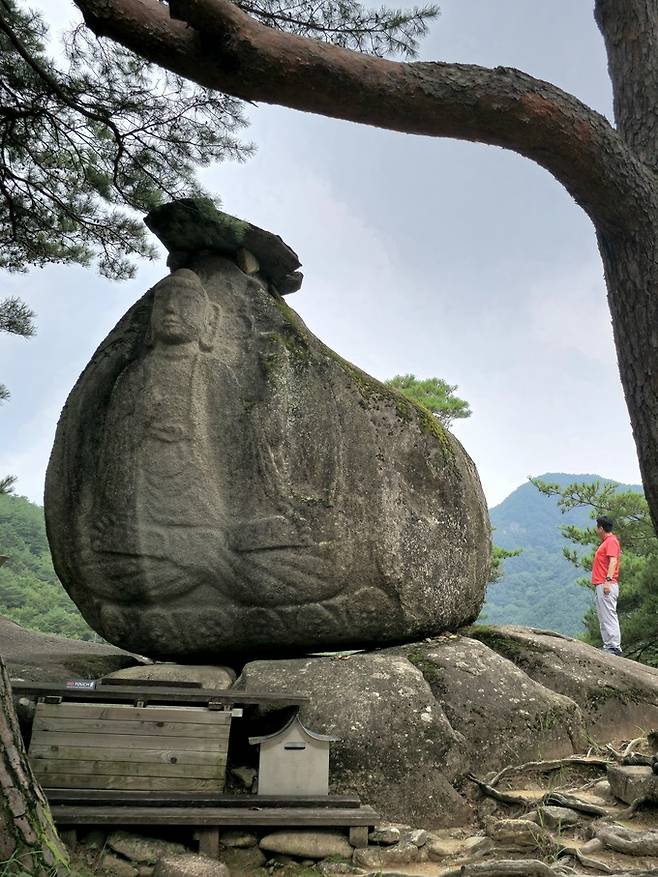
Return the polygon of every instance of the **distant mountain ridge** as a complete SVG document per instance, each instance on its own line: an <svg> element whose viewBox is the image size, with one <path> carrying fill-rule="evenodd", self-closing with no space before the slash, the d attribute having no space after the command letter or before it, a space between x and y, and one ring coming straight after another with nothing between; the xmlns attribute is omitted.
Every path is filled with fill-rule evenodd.
<svg viewBox="0 0 658 877"><path fill-rule="evenodd" d="M502 502L490 510L494 543L509 550L523 549L519 556L504 561L504 574L500 581L489 587L482 617L490 624L515 624L544 628L571 635L577 635L583 631L582 618L592 601L592 593L576 583L583 574L563 556L562 549L569 544L560 533L560 526L567 524L583 527L592 526L592 520L588 509L573 509L563 515L558 507L556 497L545 497L528 481L515 490ZM592 474L545 473L537 478L563 487L575 482L592 483L596 481L606 483L615 480ZM620 485L620 489L642 492L642 485Z"/></svg>

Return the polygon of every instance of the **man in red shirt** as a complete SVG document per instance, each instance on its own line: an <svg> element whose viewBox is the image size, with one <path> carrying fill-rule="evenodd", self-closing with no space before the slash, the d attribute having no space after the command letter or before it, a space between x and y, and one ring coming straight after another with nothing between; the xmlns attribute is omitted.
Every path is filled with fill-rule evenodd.
<svg viewBox="0 0 658 877"><path fill-rule="evenodd" d="M592 583L595 587L595 601L604 651L621 656L621 639L619 623L616 609L619 590L618 579L621 552L619 540L613 532L613 520L605 515L596 518L596 530L601 542L595 553L592 570Z"/></svg>

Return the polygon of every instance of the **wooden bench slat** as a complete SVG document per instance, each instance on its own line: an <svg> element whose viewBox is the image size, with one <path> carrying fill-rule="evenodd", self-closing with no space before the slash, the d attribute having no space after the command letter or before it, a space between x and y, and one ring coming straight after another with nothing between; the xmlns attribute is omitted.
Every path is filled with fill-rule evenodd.
<svg viewBox="0 0 658 877"><path fill-rule="evenodd" d="M347 808L359 808L361 804L359 797L354 795L302 796L279 796L220 794L177 792L159 794L134 791L120 792L116 791L59 789L46 784L44 791L50 803L103 804L154 806L206 806L210 805L247 808L262 807L268 808L285 807L305 808L309 807L338 809Z"/></svg>
<svg viewBox="0 0 658 877"><path fill-rule="evenodd" d="M82 731L77 733L37 731L33 733L30 748L30 753L33 746L69 746L88 749L101 748L112 751L143 749L152 750L164 745L171 749L182 751L224 752L227 748L228 742L228 729L225 729L223 738L210 739L179 736L171 736L126 734L121 736L120 742L115 746L109 735L100 733L86 733Z"/></svg>
<svg viewBox="0 0 658 877"><path fill-rule="evenodd" d="M135 719L153 721L165 721L171 723L182 722L186 723L219 725L230 724L231 718L230 710L209 711L206 707L172 706L135 707L129 704L91 704L64 702L60 704L39 703L39 715L45 718L128 720Z"/></svg>
<svg viewBox="0 0 658 877"><path fill-rule="evenodd" d="M76 733L122 735L155 735L163 737L202 737L206 739L226 739L229 734L229 728L227 724L180 722L171 723L164 721L149 721L137 718L122 720L93 719L84 717L76 718L43 718L38 714L33 723L32 730L33 735L38 732L59 733Z"/></svg>
<svg viewBox="0 0 658 877"><path fill-rule="evenodd" d="M224 787L223 769L221 775L210 779L206 778L159 776L128 776L119 774L115 776L109 775L98 776L69 774L47 774L48 781L62 787L77 788L96 788L100 785L104 788L121 790L122 789L200 791L222 791ZM41 778L37 773L37 780Z"/></svg>
<svg viewBox="0 0 658 877"><path fill-rule="evenodd" d="M108 748L106 740L106 747L86 747L57 744L57 758L66 760L75 759L90 761L107 759L135 763L156 763L160 762L180 764L213 764L225 761L225 752L211 752L190 750L152 749L143 749L132 751L128 749L119 752L114 748ZM53 760L54 754L49 744L38 745L30 744L29 758L46 758Z"/></svg>
<svg viewBox="0 0 658 877"><path fill-rule="evenodd" d="M70 701L85 701L128 702L133 703L138 700L150 703L206 704L210 701L228 704L243 704L293 706L299 706L309 702L309 697L284 694L271 694L256 692L247 692L230 689L223 690L205 689L183 689L159 687L140 689L136 686L98 685L93 689L81 689L69 688L56 683L37 683L12 681L12 688L15 696L44 696L53 695L63 697Z"/></svg>
<svg viewBox="0 0 658 877"><path fill-rule="evenodd" d="M90 761L36 758L30 760L32 765L41 782L51 786L55 785L53 776L57 774L84 776L90 775L99 777L109 775L157 776L207 778L224 777L226 758L221 757L205 763L195 764L172 764L160 761L156 762L140 763L121 761ZM103 784L97 782L95 788Z"/></svg>
<svg viewBox="0 0 658 877"><path fill-rule="evenodd" d="M258 809L223 807L161 807L155 808L127 806L87 806L51 805L51 812L57 825L109 825L114 824L220 826L247 825L255 826L274 825L306 827L375 825L379 819L378 815L371 807L365 806L358 808L262 808Z"/></svg>

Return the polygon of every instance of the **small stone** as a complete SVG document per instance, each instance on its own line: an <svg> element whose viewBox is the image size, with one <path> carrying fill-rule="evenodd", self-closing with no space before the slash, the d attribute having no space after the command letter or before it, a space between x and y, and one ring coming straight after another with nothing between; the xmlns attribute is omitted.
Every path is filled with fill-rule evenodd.
<svg viewBox="0 0 658 877"><path fill-rule="evenodd" d="M658 801L658 775L654 774L650 766L633 766L609 765L607 771L608 779L613 796L629 804L639 796Z"/></svg>
<svg viewBox="0 0 658 877"><path fill-rule="evenodd" d="M141 865L137 867L138 877L152 877L154 870L154 866L148 865Z"/></svg>
<svg viewBox="0 0 658 877"><path fill-rule="evenodd" d="M224 847L239 848L248 848L257 846L258 842L257 837L253 834L245 831L233 830L224 832L220 834L220 842Z"/></svg>
<svg viewBox="0 0 658 877"><path fill-rule="evenodd" d="M427 843L428 837L427 831L420 829L414 829L407 834L405 838L408 841L418 848L423 847Z"/></svg>
<svg viewBox="0 0 658 877"><path fill-rule="evenodd" d="M262 838L259 843L260 848L265 851L314 859L321 859L333 856L339 856L346 859L351 859L353 850L346 837L336 832L299 830L274 832Z"/></svg>
<svg viewBox="0 0 658 877"><path fill-rule="evenodd" d="M105 853L102 858L101 863L101 868L117 877L137 877L138 871L129 862L110 853Z"/></svg>
<svg viewBox="0 0 658 877"><path fill-rule="evenodd" d="M408 841L402 841L395 845L385 847L375 846L354 850L352 861L355 865L370 869L379 870L394 865L399 865L415 863L427 860L428 856L425 849L420 849Z"/></svg>
<svg viewBox="0 0 658 877"><path fill-rule="evenodd" d="M529 820L508 818L498 819L489 816L485 821L486 834L497 843L524 849L535 849L548 839L549 835L545 829Z"/></svg>
<svg viewBox="0 0 658 877"><path fill-rule="evenodd" d="M264 865L266 861L266 857L258 846L245 848L231 847L221 851L220 859L229 868L232 873L239 874L249 871L258 869Z"/></svg>
<svg viewBox="0 0 658 877"><path fill-rule="evenodd" d="M153 877L232 877L229 868L223 863L205 856L189 853L181 855L166 855L158 861L153 873Z"/></svg>
<svg viewBox="0 0 658 877"><path fill-rule="evenodd" d="M345 862L321 861L317 866L319 871L326 877L342 877L342 875L352 875L366 873L361 869L351 863Z"/></svg>
<svg viewBox="0 0 658 877"><path fill-rule="evenodd" d="M456 837L438 836L430 833L426 847L430 860L439 861L445 858L476 856L481 855L493 848L494 844L491 838L484 836Z"/></svg>
<svg viewBox="0 0 658 877"><path fill-rule="evenodd" d="M463 838L438 837L432 834L425 848L431 861L440 861L445 858L449 858L459 855L463 850Z"/></svg>
<svg viewBox="0 0 658 877"><path fill-rule="evenodd" d="M148 838L121 831L112 833L108 838L107 843L110 848L133 862L147 864L153 864L163 856L175 856L187 853L183 844L152 838Z"/></svg>
<svg viewBox="0 0 658 877"><path fill-rule="evenodd" d="M494 845L493 840L489 837L477 835L466 838L463 842L463 850L466 855L482 854L490 851Z"/></svg>
<svg viewBox="0 0 658 877"><path fill-rule="evenodd" d="M568 808L556 806L543 806L538 809L538 820L540 824L551 830L557 830L567 827L577 825L580 821L578 814L572 810Z"/></svg>
<svg viewBox="0 0 658 877"><path fill-rule="evenodd" d="M258 771L250 767L242 766L230 770L231 776L238 781L240 785L248 791L251 791L255 779Z"/></svg>
<svg viewBox="0 0 658 877"><path fill-rule="evenodd" d="M374 830L368 834L369 841L374 844L385 845L391 845L400 841L401 835L400 829L393 826L384 825L380 826L375 826Z"/></svg>

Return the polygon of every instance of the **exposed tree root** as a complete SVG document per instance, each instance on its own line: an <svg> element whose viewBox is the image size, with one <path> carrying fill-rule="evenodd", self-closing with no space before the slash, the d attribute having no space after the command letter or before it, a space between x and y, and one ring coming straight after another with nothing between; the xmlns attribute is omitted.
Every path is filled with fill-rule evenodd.
<svg viewBox="0 0 658 877"><path fill-rule="evenodd" d="M548 773L565 767L574 766L591 766L606 769L609 764L613 763L610 758L601 757L579 756L571 756L566 758L541 761L534 761L519 765L511 765L507 766L498 772L489 782L489 786L496 786L503 777L511 773L518 773L528 771L532 771Z"/></svg>
<svg viewBox="0 0 658 877"><path fill-rule="evenodd" d="M519 806L534 807L540 804L547 804L564 807L593 816L605 816L609 813L608 809L580 799L568 793L548 792L538 800L497 790L491 785L479 779L472 774L468 774L467 778L476 784L484 794L503 803Z"/></svg>
<svg viewBox="0 0 658 877"><path fill-rule="evenodd" d="M615 824L599 825L594 835L608 847L622 853L639 856L658 856L658 830L634 831Z"/></svg>
<svg viewBox="0 0 658 877"><path fill-rule="evenodd" d="M644 795L635 798L627 808L621 811L605 816L602 821L617 821L631 818L642 804L647 803L655 803L655 799L651 796Z"/></svg>
<svg viewBox="0 0 658 877"><path fill-rule="evenodd" d="M443 872L442 877L563 877L567 874L574 873L571 869L558 864L552 867L536 859L524 859L520 860L500 860L493 862L466 864L449 871ZM599 862L595 867L601 867L601 872L613 877L658 877L658 869L634 870L619 872L609 868Z"/></svg>

